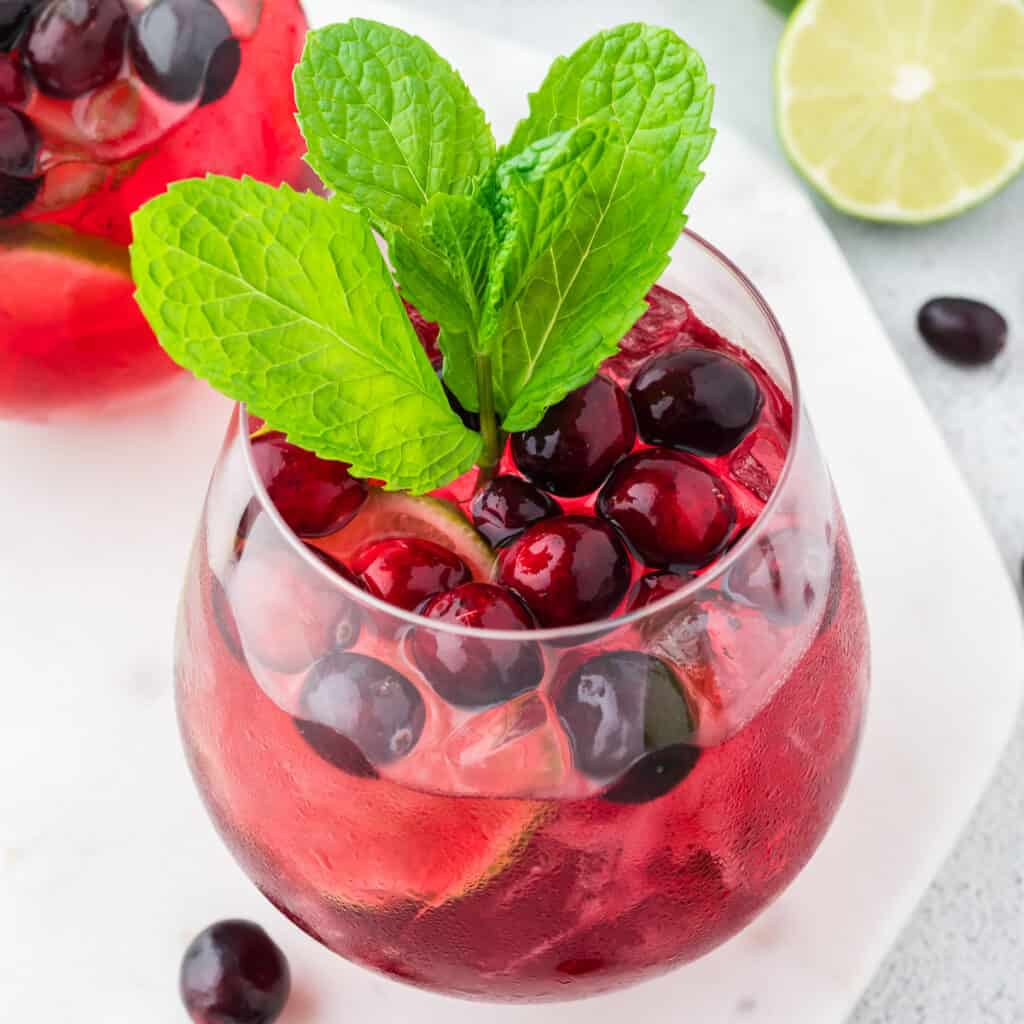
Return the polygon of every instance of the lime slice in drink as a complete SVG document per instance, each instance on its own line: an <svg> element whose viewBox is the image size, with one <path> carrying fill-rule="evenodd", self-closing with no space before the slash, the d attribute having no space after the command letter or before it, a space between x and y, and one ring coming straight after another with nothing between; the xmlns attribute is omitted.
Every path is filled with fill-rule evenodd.
<svg viewBox="0 0 1024 1024"><path fill-rule="evenodd" d="M344 563L365 543L395 538L409 538L431 541L451 551L463 560L477 579L487 580L491 578L495 555L487 542L456 506L447 501L429 497L416 497L398 492L388 492L374 488L356 517L345 528L331 536L318 541L317 545Z"/></svg>
<svg viewBox="0 0 1024 1024"><path fill-rule="evenodd" d="M887 0L883 3L845 0L804 0L789 21L781 44L777 68L777 109L782 142L795 166L835 207L856 216L886 222L923 223L951 217L990 197L1024 168L1024 3L1019 0Z"/></svg>

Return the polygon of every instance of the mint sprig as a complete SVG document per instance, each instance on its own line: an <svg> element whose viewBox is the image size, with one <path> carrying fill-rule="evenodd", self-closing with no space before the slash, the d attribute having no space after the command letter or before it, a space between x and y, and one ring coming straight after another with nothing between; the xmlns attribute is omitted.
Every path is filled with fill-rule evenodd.
<svg viewBox="0 0 1024 1024"><path fill-rule="evenodd" d="M424 41L387 25L355 19L311 34L295 77L299 122L310 150L307 159L334 193L332 200L217 178L178 184L136 214L132 259L140 305L170 355L318 455L351 463L353 474L383 479L389 488L423 492L440 487L478 462L485 480L501 457L502 432L532 428L550 406L591 378L645 309L644 296L666 267L713 136L709 123L713 96L700 56L671 31L634 23L599 34L569 57L557 59L509 143L499 151L483 113L459 75ZM439 323L444 382L466 408L480 412L480 433L462 426L408 321L396 285L426 318ZM373 231L387 242L391 267L382 258Z"/></svg>

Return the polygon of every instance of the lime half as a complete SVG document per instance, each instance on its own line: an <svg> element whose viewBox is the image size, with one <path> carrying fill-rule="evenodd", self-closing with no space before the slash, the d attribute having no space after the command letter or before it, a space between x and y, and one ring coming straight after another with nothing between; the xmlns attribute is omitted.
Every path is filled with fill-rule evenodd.
<svg viewBox="0 0 1024 1024"><path fill-rule="evenodd" d="M888 222L922 223L951 217L987 199L1024 168L1024 0L804 0L789 21L781 44L777 69L777 108L782 141L795 166L834 206L856 216Z"/></svg>

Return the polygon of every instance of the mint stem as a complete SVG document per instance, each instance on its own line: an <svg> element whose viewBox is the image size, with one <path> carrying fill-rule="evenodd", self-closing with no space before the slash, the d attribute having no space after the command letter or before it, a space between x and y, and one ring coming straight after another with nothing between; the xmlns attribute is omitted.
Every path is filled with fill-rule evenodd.
<svg viewBox="0 0 1024 1024"><path fill-rule="evenodd" d="M501 457L503 442L498 426L494 399L491 356L478 353L476 357L477 384L479 405L480 431L483 441L483 449L479 465L478 488L485 486L494 478Z"/></svg>

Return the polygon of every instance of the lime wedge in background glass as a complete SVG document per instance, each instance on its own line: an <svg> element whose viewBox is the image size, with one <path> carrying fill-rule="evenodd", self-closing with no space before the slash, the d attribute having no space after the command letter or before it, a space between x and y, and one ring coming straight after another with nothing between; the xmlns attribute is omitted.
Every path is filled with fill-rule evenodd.
<svg viewBox="0 0 1024 1024"><path fill-rule="evenodd" d="M797 169L836 207L856 216L889 222L922 223L953 216L993 195L1024 167L1024 0L804 0L790 19L781 44L777 69L777 108L782 142Z"/></svg>

